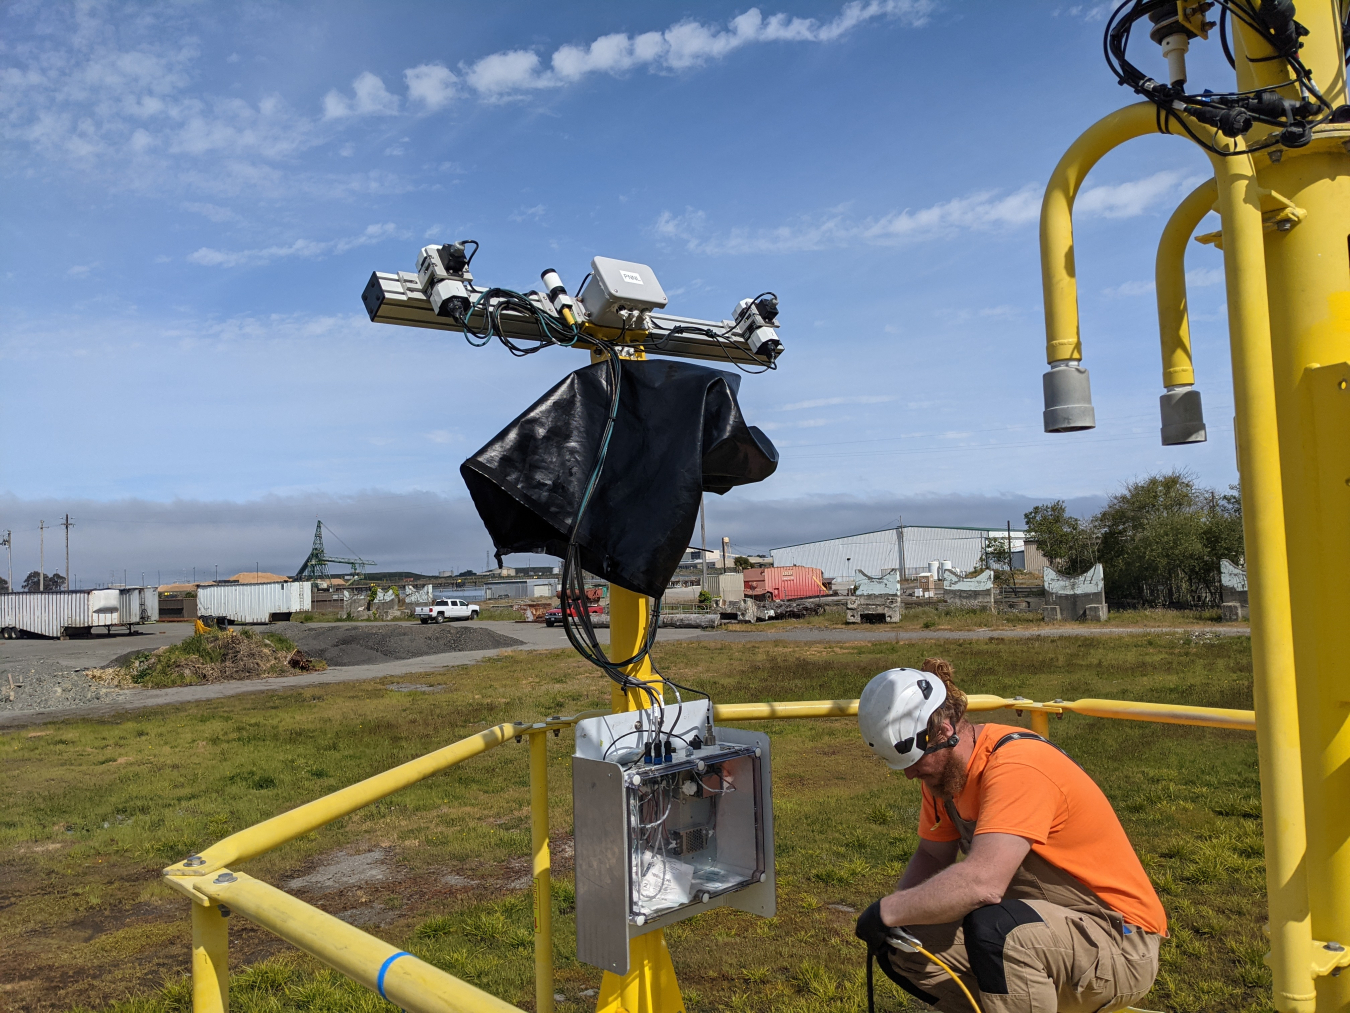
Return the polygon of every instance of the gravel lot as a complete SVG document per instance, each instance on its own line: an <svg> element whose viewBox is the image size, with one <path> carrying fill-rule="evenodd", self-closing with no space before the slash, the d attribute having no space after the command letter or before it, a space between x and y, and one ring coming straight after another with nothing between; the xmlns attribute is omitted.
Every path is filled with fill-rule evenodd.
<svg viewBox="0 0 1350 1013"><path fill-rule="evenodd" d="M0 661L0 712L40 710L91 705L117 699L137 690L123 690L102 686L88 679L81 670L72 670L57 659L29 659L22 661Z"/></svg>
<svg viewBox="0 0 1350 1013"><path fill-rule="evenodd" d="M268 627L268 632L278 633L290 639L308 656L326 661L333 668L397 661L444 653L497 649L523 645L523 641L470 622L438 625L423 625L419 623L277 623Z"/></svg>
<svg viewBox="0 0 1350 1013"><path fill-rule="evenodd" d="M157 642L148 636L132 638L132 651L124 638L95 644L103 656L86 658L89 646L74 642L34 640L6 643L16 650L0 650L0 713L76 708L133 699L148 692L140 689L118 689L97 684L83 675L85 666L105 667L120 663L135 654L174 642L191 633L191 626ZM475 624L428 625L401 623L349 623L315 624L279 623L265 627L266 632L279 632L296 643L307 655L327 661L332 669L405 660L431 655L522 646L524 641ZM87 649L78 655L71 653L83 645Z"/></svg>

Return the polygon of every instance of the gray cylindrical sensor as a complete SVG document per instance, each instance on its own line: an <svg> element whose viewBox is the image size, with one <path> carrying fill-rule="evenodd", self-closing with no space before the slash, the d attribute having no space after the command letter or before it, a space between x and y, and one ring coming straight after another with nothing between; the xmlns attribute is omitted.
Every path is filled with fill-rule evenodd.
<svg viewBox="0 0 1350 1013"><path fill-rule="evenodd" d="M1161 428L1161 444L1167 446L1206 442L1207 434L1203 417L1201 392L1188 384L1169 388L1160 398Z"/></svg>
<svg viewBox="0 0 1350 1013"><path fill-rule="evenodd" d="M1049 433L1062 432L1073 432L1095 428L1095 413L1091 400L1089 372L1074 360L1061 360L1051 364L1051 369L1043 375L1044 410L1043 415L1044 430Z"/></svg>

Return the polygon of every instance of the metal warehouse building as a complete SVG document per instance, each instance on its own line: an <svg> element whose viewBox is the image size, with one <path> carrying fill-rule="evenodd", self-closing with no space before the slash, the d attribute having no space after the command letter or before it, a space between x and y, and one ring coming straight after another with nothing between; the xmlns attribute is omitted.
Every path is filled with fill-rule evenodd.
<svg viewBox="0 0 1350 1013"><path fill-rule="evenodd" d="M927 571L931 561L949 561L953 569L966 573L983 565L986 538L1008 538L1007 528L944 527L940 526L899 526L894 528L775 548L772 552L775 566L799 565L820 568L826 578L852 577L858 569L876 577L888 570L902 570L907 578ZM1012 530L1011 535L1014 566L1022 567L1025 552L1024 531Z"/></svg>

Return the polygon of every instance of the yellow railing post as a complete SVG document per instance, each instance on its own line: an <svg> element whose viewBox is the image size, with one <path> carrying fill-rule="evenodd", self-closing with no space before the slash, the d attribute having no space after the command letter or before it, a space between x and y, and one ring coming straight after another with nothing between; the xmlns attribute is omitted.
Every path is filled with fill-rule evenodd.
<svg viewBox="0 0 1350 1013"><path fill-rule="evenodd" d="M548 728L530 733L531 835L533 858L533 891L536 1003L536 1013L554 1013L553 945L551 923L551 875L550 868L547 748Z"/></svg>
<svg viewBox="0 0 1350 1013"><path fill-rule="evenodd" d="M229 1003L228 937L228 922L219 905L214 903L207 905L195 902L191 906L192 944L192 981L193 1013L228 1013Z"/></svg>
<svg viewBox="0 0 1350 1013"><path fill-rule="evenodd" d="M1045 711L1036 710L1031 712L1030 717L1031 730L1035 733L1047 739L1050 737L1049 726L1049 713Z"/></svg>

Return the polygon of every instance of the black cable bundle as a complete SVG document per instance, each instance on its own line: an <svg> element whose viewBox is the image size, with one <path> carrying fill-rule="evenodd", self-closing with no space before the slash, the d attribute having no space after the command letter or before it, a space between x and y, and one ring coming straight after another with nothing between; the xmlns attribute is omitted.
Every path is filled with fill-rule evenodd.
<svg viewBox="0 0 1350 1013"><path fill-rule="evenodd" d="M1119 82L1158 106L1160 131L1174 119L1195 142L1211 153L1229 157L1280 146L1295 148L1309 143L1313 126L1350 117L1350 107L1333 108L1317 87L1299 54L1300 40L1308 31L1295 20L1292 0L1266 0L1257 8L1242 0L1216 0L1221 9L1219 25L1220 41L1229 64L1236 67L1227 31L1230 18L1241 23L1269 43L1272 53L1258 61L1284 60L1295 80L1279 86L1232 93L1192 92L1154 80L1131 63L1126 54L1135 23L1152 15L1176 10L1175 0L1125 0L1109 17L1103 39L1104 58ZM1243 150L1229 150L1200 137L1187 121L1187 117L1215 128L1216 132L1233 139L1244 135L1257 123L1283 128ZM1282 97L1280 90L1296 85L1300 95L1294 99Z"/></svg>

